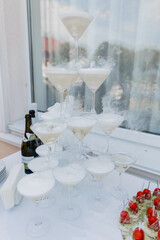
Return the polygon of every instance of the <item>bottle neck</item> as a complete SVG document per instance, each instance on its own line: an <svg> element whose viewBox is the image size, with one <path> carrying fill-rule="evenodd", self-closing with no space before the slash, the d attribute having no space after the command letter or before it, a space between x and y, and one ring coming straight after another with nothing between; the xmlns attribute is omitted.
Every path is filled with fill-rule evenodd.
<svg viewBox="0 0 160 240"><path fill-rule="evenodd" d="M31 117L27 117L25 123L25 133L29 132L27 133L33 133L31 129L30 128L31 124L32 126L32 122Z"/></svg>

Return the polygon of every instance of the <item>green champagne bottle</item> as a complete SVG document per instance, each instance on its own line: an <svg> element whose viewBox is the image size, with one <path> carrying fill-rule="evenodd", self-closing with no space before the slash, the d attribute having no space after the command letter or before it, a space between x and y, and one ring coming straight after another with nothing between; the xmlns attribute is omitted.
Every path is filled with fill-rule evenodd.
<svg viewBox="0 0 160 240"><path fill-rule="evenodd" d="M33 158L37 156L37 154L35 150L37 147L37 142L35 134L32 131L30 127L32 123L31 116L30 114L26 114L25 117L25 130L21 146L21 151L22 161L24 164L25 169L25 173L28 174L32 173L32 171L28 168L28 164Z"/></svg>

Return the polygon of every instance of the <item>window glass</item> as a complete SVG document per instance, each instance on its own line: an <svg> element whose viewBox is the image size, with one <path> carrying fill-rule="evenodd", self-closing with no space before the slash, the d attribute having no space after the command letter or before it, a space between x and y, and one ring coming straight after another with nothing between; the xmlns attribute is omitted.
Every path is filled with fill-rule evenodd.
<svg viewBox="0 0 160 240"><path fill-rule="evenodd" d="M125 111L125 115L127 120L123 123L123 127L136 130L158 134L160 133L160 43L159 39L160 35L160 19L159 14L160 4L159 0L107 0L83 0L79 1L75 0L30 0L31 8L29 8L31 20L32 43L33 57L34 94L33 98L37 102L39 111L46 111L48 107L59 101L59 93L54 86L48 84L46 80L43 76L43 70L45 67L56 66L70 67L74 66L75 56L75 49L74 40L63 24L60 18L62 12L77 11L83 11L87 12L93 16L93 20L79 40L79 61L82 67L89 64L96 59L113 59L115 63L112 72L96 92L96 109L97 113L110 109L118 111ZM69 92L74 96L75 102L75 109L79 109L83 108L86 112L91 110L91 92L85 84L75 83Z"/></svg>

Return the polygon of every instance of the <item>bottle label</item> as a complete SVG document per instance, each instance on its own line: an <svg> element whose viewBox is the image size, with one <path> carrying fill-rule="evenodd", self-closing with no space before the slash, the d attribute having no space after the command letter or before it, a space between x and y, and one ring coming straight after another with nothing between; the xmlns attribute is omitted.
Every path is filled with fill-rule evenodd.
<svg viewBox="0 0 160 240"><path fill-rule="evenodd" d="M26 137L24 136L23 135L23 140L24 142L31 141L35 140L36 138L34 134L32 133L33 134L29 133L26 133Z"/></svg>
<svg viewBox="0 0 160 240"><path fill-rule="evenodd" d="M34 156L28 157L22 156L22 162L25 163L30 163L28 162L34 159Z"/></svg>

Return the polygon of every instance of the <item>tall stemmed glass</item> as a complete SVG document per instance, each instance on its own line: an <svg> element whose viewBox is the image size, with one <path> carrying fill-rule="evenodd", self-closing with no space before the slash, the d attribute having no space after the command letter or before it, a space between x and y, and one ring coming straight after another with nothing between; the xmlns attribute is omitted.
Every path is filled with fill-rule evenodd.
<svg viewBox="0 0 160 240"><path fill-rule="evenodd" d="M48 148L48 169L52 168L52 160L50 156L51 156L52 147L53 143L55 143L58 139L63 133L65 131L66 127L64 124L60 124L56 122L52 121L44 122L42 122L33 124L31 127L32 130L41 140Z"/></svg>
<svg viewBox="0 0 160 240"><path fill-rule="evenodd" d="M113 189L112 194L114 197L120 200L123 200L127 198L128 194L126 190L122 188L121 183L121 177L124 172L127 171L127 170L130 166L136 162L136 158L134 156L124 153L116 153L111 155L111 158L114 164L116 169L119 173L119 185Z"/></svg>
<svg viewBox="0 0 160 240"><path fill-rule="evenodd" d="M106 154L109 154L109 141L111 133L124 121L124 117L122 115L113 113L101 113L103 114L99 114L97 118L98 120L98 122L101 128L105 134L106 136L107 143Z"/></svg>
<svg viewBox="0 0 160 240"><path fill-rule="evenodd" d="M60 93L60 101L61 105L60 118L62 120L64 120L64 114L63 103L64 91L70 89L71 85L75 82L78 76L78 75L77 71L72 69L56 68L45 68L44 71L46 78L47 76L49 81L53 86L57 87L56 88Z"/></svg>
<svg viewBox="0 0 160 240"><path fill-rule="evenodd" d="M41 202L48 192L54 187L55 183L55 181L52 175L48 176L48 174L46 175L43 173L33 173L22 178L19 182L17 186L18 192L23 196L37 203ZM49 220L45 217L40 217L38 216L29 221L28 225L27 226L27 234L32 237L40 237L46 234L49 230L51 224Z"/></svg>
<svg viewBox="0 0 160 240"><path fill-rule="evenodd" d="M68 190L67 193L68 200L66 205L60 209L60 213L61 217L65 220L73 220L79 217L81 211L78 205L73 204L72 199L72 189L80 183L84 178L86 174L85 170L78 164L74 163L64 167L58 167L54 169L54 175L57 181L61 184Z"/></svg>
<svg viewBox="0 0 160 240"><path fill-rule="evenodd" d="M110 159L108 158L104 155L100 155L100 156L93 158L88 159L86 163L86 168L91 175L92 177L95 181L97 186L96 189L94 196L90 199L89 197L89 203L93 210L99 211L103 211L107 206L107 201L106 194L103 194L103 189L100 187L103 186L102 181L106 175L107 176L114 168L114 166Z"/></svg>
<svg viewBox="0 0 160 240"><path fill-rule="evenodd" d="M81 69L79 70L79 74L81 78L86 84L88 87L92 92L92 105L91 112L92 114L96 114L95 105L95 94L97 90L108 77L111 71L111 68L109 67L105 67L107 68L87 68Z"/></svg>
<svg viewBox="0 0 160 240"><path fill-rule="evenodd" d="M83 140L85 137L92 129L96 123L96 120L84 117L72 117L67 123L68 128L69 128L79 141L80 145L80 151L79 160L82 160L84 151L83 142Z"/></svg>
<svg viewBox="0 0 160 240"><path fill-rule="evenodd" d="M93 18L91 15L86 12L82 11L71 11L62 13L60 17L62 22L70 34L74 39L75 43L75 64L76 68L79 68L78 61L78 41L79 39L85 31L91 22Z"/></svg>

